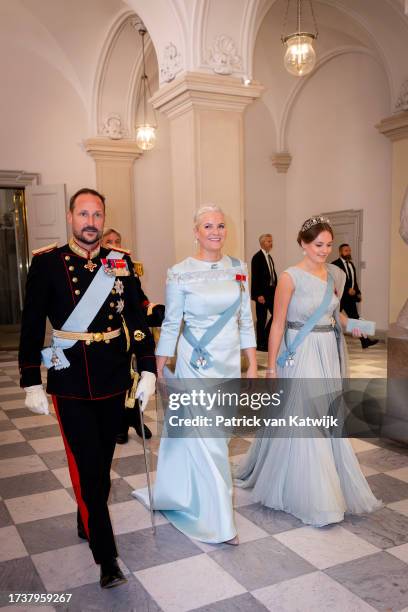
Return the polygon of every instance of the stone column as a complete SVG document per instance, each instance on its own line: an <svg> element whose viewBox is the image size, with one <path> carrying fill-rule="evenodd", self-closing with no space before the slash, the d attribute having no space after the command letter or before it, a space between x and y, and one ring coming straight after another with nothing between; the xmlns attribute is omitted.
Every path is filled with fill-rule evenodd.
<svg viewBox="0 0 408 612"><path fill-rule="evenodd" d="M157 110L164 113L170 120L174 238L177 261L192 254L192 219L195 211L204 203L215 203L223 208L227 215L228 237L224 252L240 257L244 257L244 217L243 114L246 106L261 95L263 88L258 84L245 85L235 78L201 73L186 73L162 87L156 92L151 101Z"/></svg>
<svg viewBox="0 0 408 612"><path fill-rule="evenodd" d="M407 272L408 248L399 233L401 207L408 183L408 109L383 120L376 128L392 141L392 203L391 226L390 281L390 324L388 332L387 353L387 410L383 420L382 435L408 444L407 396L408 392L408 330L395 323L400 311L408 297L408 276Z"/></svg>
<svg viewBox="0 0 408 612"><path fill-rule="evenodd" d="M407 271L408 251L407 245L403 241L399 233L400 215L403 198L408 186L408 111L404 111L390 117L383 119L377 127L379 131L389 138L392 143L392 198L391 231L390 274L390 323L395 322L401 309L408 297L408 275Z"/></svg>
<svg viewBox="0 0 408 612"><path fill-rule="evenodd" d="M106 222L106 227L112 226L121 233L123 246L130 249L135 253L135 211L134 188L134 162L140 157L142 153L134 141L125 139L115 140L104 138L92 138L84 141L85 149L95 159L96 169L96 189L106 196L107 213Z"/></svg>

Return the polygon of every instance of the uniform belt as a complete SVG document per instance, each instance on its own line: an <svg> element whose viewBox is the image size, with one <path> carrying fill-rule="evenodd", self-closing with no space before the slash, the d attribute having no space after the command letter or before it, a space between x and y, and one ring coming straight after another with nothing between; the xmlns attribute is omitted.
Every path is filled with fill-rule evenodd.
<svg viewBox="0 0 408 612"><path fill-rule="evenodd" d="M313 327L311 331L314 332L330 332L334 330L335 322L333 318L333 323L325 325L317 325ZM292 322L288 321L287 324L287 328L290 329L300 330L304 325L303 323L299 322Z"/></svg>
<svg viewBox="0 0 408 612"><path fill-rule="evenodd" d="M90 344L93 342L109 341L114 338L118 337L121 333L121 328L115 330L104 332L74 332L58 330L53 330L53 336L63 339L70 340L81 340L86 342L86 344Z"/></svg>

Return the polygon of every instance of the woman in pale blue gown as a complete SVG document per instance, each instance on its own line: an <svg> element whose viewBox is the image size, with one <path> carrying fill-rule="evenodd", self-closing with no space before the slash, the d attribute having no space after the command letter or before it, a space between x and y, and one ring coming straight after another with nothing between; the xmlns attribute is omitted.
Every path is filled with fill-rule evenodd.
<svg viewBox="0 0 408 612"><path fill-rule="evenodd" d="M157 360L158 378L163 378L163 369L169 356L174 356L178 341L175 374L178 379L207 378L239 378L241 374L240 348L244 350L249 360L248 377L256 378L256 343L250 306L246 266L241 260L221 255L226 236L225 219L221 209L213 205L200 208L195 217L194 233L199 248L196 256L187 258L167 271L166 314L156 352ZM238 543L232 508L232 481L228 455L228 440L224 438L196 437L172 438L163 436L160 445L157 472L153 495L154 510L161 510L174 526L190 537L208 543ZM206 345L203 352L196 352L187 338L200 339L225 313L228 317L220 331ZM147 490L143 489L132 494L147 505L148 501ZM179 338L181 323L184 322L183 330Z"/></svg>
<svg viewBox="0 0 408 612"><path fill-rule="evenodd" d="M347 317L339 312L339 302L344 288L345 273L337 267L325 262L332 249L333 231L327 220L317 217L306 221L299 232L298 241L304 251L304 260L284 271L279 280L275 298L274 316L269 339L267 378L318 379L318 393L321 398L341 389L341 378L346 376L346 351L341 328L347 324ZM362 472L349 440L344 438L332 438L319 435L312 437L293 437L287 438L256 438L242 462L235 470L236 485L245 488L253 488L252 499L268 507L293 514L306 524L321 526L342 521L346 512L356 514L370 512L381 506L381 502L375 498ZM297 348L294 355L283 361L283 368L278 363L279 356L285 354L304 324L322 303L329 282L334 282L334 292L327 291L327 307L314 327ZM291 414L307 415L309 410L316 409L312 402L305 400L304 390L308 388L307 382L299 380L292 383L289 406ZM362 336L358 327L352 335ZM335 326L338 332L336 339Z"/></svg>

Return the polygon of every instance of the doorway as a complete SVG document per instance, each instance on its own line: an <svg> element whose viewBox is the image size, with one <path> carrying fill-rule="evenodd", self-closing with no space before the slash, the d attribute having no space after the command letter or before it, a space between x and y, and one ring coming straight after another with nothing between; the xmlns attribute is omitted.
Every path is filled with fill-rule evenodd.
<svg viewBox="0 0 408 612"><path fill-rule="evenodd" d="M329 262L339 257L338 247L344 242L351 246L353 262L356 268L359 285L361 278L361 270L365 268L365 262L361 261L361 252L363 217L363 210L348 210L327 212L322 215L329 219L334 233L333 247L331 256Z"/></svg>
<svg viewBox="0 0 408 612"><path fill-rule="evenodd" d="M24 293L29 263L24 188L2 187L0 191L0 321L0 331L2 335L18 333L24 300Z"/></svg>

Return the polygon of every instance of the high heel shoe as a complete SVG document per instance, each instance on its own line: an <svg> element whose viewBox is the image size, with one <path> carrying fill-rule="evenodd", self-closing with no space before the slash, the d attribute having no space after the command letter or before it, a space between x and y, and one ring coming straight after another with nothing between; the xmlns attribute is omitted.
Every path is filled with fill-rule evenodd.
<svg viewBox="0 0 408 612"><path fill-rule="evenodd" d="M234 546L238 546L239 544L239 538L237 534L235 537L231 539L224 542L222 543Z"/></svg>

